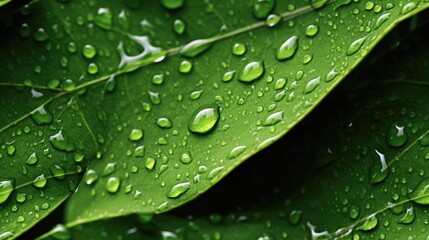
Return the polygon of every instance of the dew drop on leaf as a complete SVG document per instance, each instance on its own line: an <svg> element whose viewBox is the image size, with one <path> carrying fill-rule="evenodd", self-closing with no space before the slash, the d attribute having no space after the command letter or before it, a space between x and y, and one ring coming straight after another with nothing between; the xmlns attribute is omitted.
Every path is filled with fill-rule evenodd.
<svg viewBox="0 0 429 240"><path fill-rule="evenodd" d="M236 146L238 147L234 147L230 152L227 157L228 159L232 159L236 158L244 152L247 148L246 146Z"/></svg>
<svg viewBox="0 0 429 240"><path fill-rule="evenodd" d="M266 18L265 23L268 27L273 27L279 23L281 19L282 18L278 15L275 14L271 14Z"/></svg>
<svg viewBox="0 0 429 240"><path fill-rule="evenodd" d="M184 182L182 183L181 183L174 185L170 191L167 195L170 198L176 198L183 194L187 191L189 190L191 184L189 183L191 182Z"/></svg>
<svg viewBox="0 0 429 240"><path fill-rule="evenodd" d="M417 7L417 6L415 2L410 2L406 4L405 4L402 9L401 12L401 14L407 14L409 13Z"/></svg>
<svg viewBox="0 0 429 240"><path fill-rule="evenodd" d="M63 89L66 91L72 91L74 90L76 86L73 80L69 79L66 79L63 84Z"/></svg>
<svg viewBox="0 0 429 240"><path fill-rule="evenodd" d="M192 132L195 133L203 134L208 132L213 129L216 124L218 121L220 116L218 107L214 105L210 106L205 106L198 109L193 113L187 128Z"/></svg>
<svg viewBox="0 0 429 240"><path fill-rule="evenodd" d="M386 136L387 140L387 144L392 147L399 147L403 146L406 142L408 138L408 136L404 130L404 126L400 126L393 124L389 129L387 134Z"/></svg>
<svg viewBox="0 0 429 240"><path fill-rule="evenodd" d="M186 28L186 24L184 23L185 22L179 19L176 19L173 24L173 29L175 33L179 34L183 34Z"/></svg>
<svg viewBox="0 0 429 240"><path fill-rule="evenodd" d="M367 36L360 38L356 40L353 42L352 43L349 47L346 53L348 54L346 55L351 55L359 51L365 41L367 37Z"/></svg>
<svg viewBox="0 0 429 240"><path fill-rule="evenodd" d="M311 0L311 6L316 9L319 8L323 7L329 0Z"/></svg>
<svg viewBox="0 0 429 240"><path fill-rule="evenodd" d="M119 178L115 177L110 177L107 181L105 186L107 191L111 193L116 193L118 191L121 181Z"/></svg>
<svg viewBox="0 0 429 240"><path fill-rule="evenodd" d="M245 54L246 50L246 46L242 43L234 43L232 47L232 54L237 56L241 56L241 55Z"/></svg>
<svg viewBox="0 0 429 240"><path fill-rule="evenodd" d="M294 55L298 47L298 36L293 36L289 38L284 42L282 44L277 51L276 55L276 59L280 61L283 60L290 58Z"/></svg>
<svg viewBox="0 0 429 240"><path fill-rule="evenodd" d="M317 77L313 79L308 82L304 90L304 93L307 94L313 92L320 84L320 77Z"/></svg>
<svg viewBox="0 0 429 240"><path fill-rule="evenodd" d="M243 82L251 82L256 80L262 76L265 70L265 68L263 62L255 61L254 61L245 65L238 75L238 79Z"/></svg>
<svg viewBox="0 0 429 240"><path fill-rule="evenodd" d="M71 232L62 224L57 224L49 233L54 239L63 240L67 240L72 239Z"/></svg>
<svg viewBox="0 0 429 240"><path fill-rule="evenodd" d="M88 185L90 185L98 180L98 175L96 171L92 169L90 169L86 171L84 177L83 176L83 181Z"/></svg>
<svg viewBox="0 0 429 240"><path fill-rule="evenodd" d="M15 146L11 145L9 146L8 146L6 150L8 155L10 156L14 155L14 154L16 150Z"/></svg>
<svg viewBox="0 0 429 240"><path fill-rule="evenodd" d="M192 158L190 152L186 152L182 153L182 154L180 158L180 161L185 164L188 164L192 162Z"/></svg>
<svg viewBox="0 0 429 240"><path fill-rule="evenodd" d="M99 8L97 12L97 14L95 18L95 23L100 27L106 29L111 29L112 25L112 21L113 17L111 10L108 8Z"/></svg>
<svg viewBox="0 0 429 240"><path fill-rule="evenodd" d="M145 152L145 148L142 144L142 146L137 146L134 151L134 157L140 158L144 157Z"/></svg>
<svg viewBox="0 0 429 240"><path fill-rule="evenodd" d="M419 183L408 196L410 200L416 203L424 205L428 205L429 203L429 178L423 178Z"/></svg>
<svg viewBox="0 0 429 240"><path fill-rule="evenodd" d="M13 180L9 180L3 179L4 180L0 180L0 204L4 203L9 197L14 189L14 182Z"/></svg>
<svg viewBox="0 0 429 240"><path fill-rule="evenodd" d="M375 25L375 29L379 28L380 26L388 20L391 14L390 12L388 13L386 13L380 16L377 20Z"/></svg>
<svg viewBox="0 0 429 240"><path fill-rule="evenodd" d="M191 62L187 60L183 60L180 64L179 68L179 72L184 74L189 73L192 69L192 64Z"/></svg>
<svg viewBox="0 0 429 240"><path fill-rule="evenodd" d="M152 83L155 85L161 85L164 81L164 75L162 74L155 74L152 78Z"/></svg>
<svg viewBox="0 0 429 240"><path fill-rule="evenodd" d="M170 119L165 117L162 117L157 120L156 124L161 128L167 129L172 127L172 123Z"/></svg>
<svg viewBox="0 0 429 240"><path fill-rule="evenodd" d="M266 119L263 124L265 126L272 126L278 123L283 120L284 112L284 110L281 111L277 112L276 112L269 115Z"/></svg>
<svg viewBox="0 0 429 240"><path fill-rule="evenodd" d="M197 39L187 44L181 48L180 52L182 56L188 57L192 58L208 50L213 44L212 45L212 40L208 39Z"/></svg>
<svg viewBox="0 0 429 240"><path fill-rule="evenodd" d="M140 129L132 129L128 137L129 140L133 141L137 141L143 138L143 131Z"/></svg>
<svg viewBox="0 0 429 240"><path fill-rule="evenodd" d="M161 0L162 6L166 8L167 9L172 10L177 9L183 6L185 1L186 0Z"/></svg>
<svg viewBox="0 0 429 240"><path fill-rule="evenodd" d="M50 114L45 110L44 105L42 105L36 109L32 115L32 119L39 125L47 124L51 123L53 118L51 114Z"/></svg>
<svg viewBox="0 0 429 240"><path fill-rule="evenodd" d="M290 223L294 225L298 224L300 220L302 215L302 211L300 210L294 210L290 212L289 217L288 219Z"/></svg>
<svg viewBox="0 0 429 240"><path fill-rule="evenodd" d="M50 136L49 141L53 147L61 151L71 152L75 150L75 146L74 144L69 142L65 139L63 135L62 130L59 131L59 132L54 135Z"/></svg>
<svg viewBox="0 0 429 240"><path fill-rule="evenodd" d="M375 214L374 214L365 219L365 220L361 225L356 228L358 230L365 231L369 231L375 228L378 224L378 219Z"/></svg>
<svg viewBox="0 0 429 240"><path fill-rule="evenodd" d="M103 170L102 176L107 176L115 172L116 171L116 167L117 163L113 162L109 163L107 163Z"/></svg>
<svg viewBox="0 0 429 240"><path fill-rule="evenodd" d="M148 170L152 170L154 167L156 162L154 158L148 157L145 161L145 166Z"/></svg>
<svg viewBox="0 0 429 240"><path fill-rule="evenodd" d="M22 203L26 201L27 197L26 198L26 193L17 193L16 197L16 201L20 203ZM0 184L1 186L1 182ZM1 193L1 189L0 191ZM0 202L1 204L1 200Z"/></svg>
<svg viewBox="0 0 429 240"><path fill-rule="evenodd" d="M95 47L90 44L86 44L83 49L82 52L84 56L88 59L89 59L93 58L96 54L97 52L95 48Z"/></svg>
<svg viewBox="0 0 429 240"><path fill-rule="evenodd" d="M414 220L416 217L415 212L413 206L412 206L410 207L406 210L406 211L404 215L401 219L399 219L398 223L405 224L411 224Z"/></svg>
<svg viewBox="0 0 429 240"><path fill-rule="evenodd" d="M374 155L373 160L373 164L371 168L370 169L370 182L373 184L381 182L385 180L389 172L387 166L385 155L377 150L375 150L375 152L377 156Z"/></svg>
<svg viewBox="0 0 429 240"><path fill-rule="evenodd" d="M47 179L44 174L42 174L40 175L33 180L33 186L38 187L36 188L41 188L45 187L47 183Z"/></svg>
<svg viewBox="0 0 429 240"><path fill-rule="evenodd" d="M49 169L53 177L59 180L64 180L66 178L65 171L63 167L57 164L52 164Z"/></svg>
<svg viewBox="0 0 429 240"><path fill-rule="evenodd" d="M360 208L358 206L354 205L352 205L351 207L350 205L349 211L349 215L351 219L357 219L359 216L360 212Z"/></svg>
<svg viewBox="0 0 429 240"><path fill-rule="evenodd" d="M311 24L308 26L307 27L305 31L306 36L310 37L314 37L318 32L319 31L319 27L313 24Z"/></svg>

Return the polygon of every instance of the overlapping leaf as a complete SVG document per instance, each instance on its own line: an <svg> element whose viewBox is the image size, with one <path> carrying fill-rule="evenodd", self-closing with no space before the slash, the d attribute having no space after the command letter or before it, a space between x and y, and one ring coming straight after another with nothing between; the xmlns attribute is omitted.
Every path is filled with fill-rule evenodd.
<svg viewBox="0 0 429 240"><path fill-rule="evenodd" d="M3 23L1 45L1 95L2 113L0 132L3 149L1 162L2 192L1 215L2 231L12 235L29 227L50 211L37 213L40 205L48 198L54 207L69 195L68 181L50 179L41 189L30 184L39 177L74 175L87 165L82 162L92 161L76 195L69 206L68 217L73 224L135 212L163 212L186 202L203 192L247 158L283 135L312 109L363 57L382 37L387 31L402 19L427 7L426 1L363 2L333 1L316 10L304 1L270 3L266 2L231 1L219 3L187 1L177 6L151 1L95 2L66 2L49 0L37 2ZM19 202L17 198L21 192L32 196L31 201ZM39 159L34 165L27 163L33 154Z"/></svg>

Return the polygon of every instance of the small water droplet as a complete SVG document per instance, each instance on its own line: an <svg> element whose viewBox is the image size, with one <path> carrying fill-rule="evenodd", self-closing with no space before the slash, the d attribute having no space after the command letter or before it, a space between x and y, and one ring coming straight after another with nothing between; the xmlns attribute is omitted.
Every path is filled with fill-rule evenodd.
<svg viewBox="0 0 429 240"><path fill-rule="evenodd" d="M216 124L218 121L220 116L219 112L219 108L216 106L210 105L212 106L205 106L198 109L193 113L190 121L188 127L189 130L194 133L198 133L203 134L208 132L213 129Z"/></svg>
<svg viewBox="0 0 429 240"><path fill-rule="evenodd" d="M38 28L36 32L35 32L33 36L35 41L40 42L42 42L48 40L49 37L44 28Z"/></svg>
<svg viewBox="0 0 429 240"><path fill-rule="evenodd" d="M188 164L192 162L192 158L190 152L185 152L181 155L180 160L181 162L185 164Z"/></svg>
<svg viewBox="0 0 429 240"><path fill-rule="evenodd" d="M145 147L143 146L137 146L134 151L134 157L140 158L144 157L145 151Z"/></svg>
<svg viewBox="0 0 429 240"><path fill-rule="evenodd" d="M183 60L180 64L179 68L179 72L184 74L189 73L192 69L192 64L191 62L187 60Z"/></svg>
<svg viewBox="0 0 429 240"><path fill-rule="evenodd" d="M234 76L236 71L234 69L233 71L229 71L224 74L222 78L223 83L224 82L228 82L232 80Z"/></svg>
<svg viewBox="0 0 429 240"><path fill-rule="evenodd" d="M298 47L298 36L292 36L284 42L282 44L277 51L276 55L276 59L280 61L283 60L290 58L294 55Z"/></svg>
<svg viewBox="0 0 429 240"><path fill-rule="evenodd" d="M63 84L63 88L64 90L69 92L74 90L76 86L73 80L69 79L66 79Z"/></svg>
<svg viewBox="0 0 429 240"><path fill-rule="evenodd" d="M241 55L245 54L246 50L246 46L242 43L234 43L232 47L232 53L237 56L241 56Z"/></svg>
<svg viewBox="0 0 429 240"><path fill-rule="evenodd" d="M105 186L107 191L111 193L116 193L118 191L121 181L119 178L115 177L110 177L107 181Z"/></svg>
<svg viewBox="0 0 429 240"><path fill-rule="evenodd" d="M335 70L336 69L331 70L327 75L325 81L328 82L329 82L336 78L337 75L338 77L338 74Z"/></svg>
<svg viewBox="0 0 429 240"><path fill-rule="evenodd" d="M87 59L91 59L92 58L96 55L97 51L96 51L95 47L90 44L86 44L83 49L82 52L82 53Z"/></svg>
<svg viewBox="0 0 429 240"><path fill-rule="evenodd" d="M181 183L174 185L170 191L167 195L167 197L172 198L176 198L183 194L190 189L190 182L184 182L182 183Z"/></svg>
<svg viewBox="0 0 429 240"><path fill-rule="evenodd" d="M34 186L38 188L42 188L46 186L48 180L46 178L44 174L42 174L40 175L33 180L33 186Z"/></svg>
<svg viewBox="0 0 429 240"><path fill-rule="evenodd" d="M360 208L358 206L354 205L352 205L351 207L350 205L349 211L349 215L351 219L357 219L359 216L360 212Z"/></svg>
<svg viewBox="0 0 429 240"><path fill-rule="evenodd" d="M185 0L161 0L162 6L166 8L167 9L172 10L177 9L183 6L185 2Z"/></svg>
<svg viewBox="0 0 429 240"><path fill-rule="evenodd" d="M386 138L387 136L387 142L389 146L394 147L399 147L403 146L406 142L408 138L408 135L405 133L404 128L403 126L394 125L390 125L392 126L389 128Z"/></svg>
<svg viewBox="0 0 429 240"><path fill-rule="evenodd" d="M156 124L161 128L167 129L172 127L172 123L170 119L165 117L162 117L157 120Z"/></svg>
<svg viewBox="0 0 429 240"><path fill-rule="evenodd" d="M367 37L367 36L360 38L356 40L352 43L347 51L346 55L351 55L359 51L365 41Z"/></svg>
<svg viewBox="0 0 429 240"><path fill-rule="evenodd" d="M84 177L83 176L83 181L88 185L90 185L98 180L98 175L96 171L92 169L90 169L86 171Z"/></svg>
<svg viewBox="0 0 429 240"><path fill-rule="evenodd" d="M148 170L152 170L154 168L156 161L154 158L148 157L145 161L145 166Z"/></svg>
<svg viewBox="0 0 429 240"><path fill-rule="evenodd" d="M319 31L319 27L315 25L311 24L309 25L308 25L305 31L306 36L310 37L314 37L318 32Z"/></svg>
<svg viewBox="0 0 429 240"><path fill-rule="evenodd" d="M143 138L143 130L139 129L132 129L128 137L129 140L133 141L137 141Z"/></svg>
<svg viewBox="0 0 429 240"><path fill-rule="evenodd" d="M308 82L304 90L304 93L307 94L308 94L314 91L320 84L320 77L317 77L313 79Z"/></svg>
<svg viewBox="0 0 429 240"><path fill-rule="evenodd" d="M277 80L275 84L275 90L279 90L283 88L286 84L287 83L287 79L285 78L281 78Z"/></svg>
<svg viewBox="0 0 429 240"><path fill-rule="evenodd" d="M152 83L156 85L161 85L164 81L164 75L162 74L155 74L152 78Z"/></svg>
<svg viewBox="0 0 429 240"><path fill-rule="evenodd" d="M265 68L263 62L254 61L247 64L244 67L240 72L238 78L240 81L245 82L250 82L254 81L262 76L265 70Z"/></svg>
<svg viewBox="0 0 429 240"><path fill-rule="evenodd" d="M284 110L277 112L269 115L264 122L263 126L272 126L278 123L283 120L284 112Z"/></svg>
<svg viewBox="0 0 429 240"><path fill-rule="evenodd" d="M273 14L271 14L266 18L265 23L268 27L272 27L276 25L280 22L281 18L279 15Z"/></svg>
<svg viewBox="0 0 429 240"><path fill-rule="evenodd" d="M275 5L275 0L254 0L253 11L255 17L259 19L264 19L270 14L273 9Z"/></svg>
<svg viewBox="0 0 429 240"><path fill-rule="evenodd" d="M102 176L107 176L115 172L116 171L116 167L117 163L115 162L111 162L113 163L107 163L103 170Z"/></svg>
<svg viewBox="0 0 429 240"><path fill-rule="evenodd" d="M179 19L176 19L173 24L173 29L175 32L175 33L179 34L183 34L186 28L186 26L185 22Z"/></svg>
<svg viewBox="0 0 429 240"><path fill-rule="evenodd" d="M246 146L236 146L238 147L234 147L230 152L227 157L229 159L233 159L237 157L243 153L247 148Z"/></svg>
<svg viewBox="0 0 429 240"><path fill-rule="evenodd" d="M289 222L294 225L298 224L300 220L302 215L302 211L300 210L294 210L290 212L289 217Z"/></svg>
<svg viewBox="0 0 429 240"><path fill-rule="evenodd" d="M45 110L44 105L42 105L36 109L32 115L32 119L39 125L47 124L51 123L53 118L51 114L50 114Z"/></svg>

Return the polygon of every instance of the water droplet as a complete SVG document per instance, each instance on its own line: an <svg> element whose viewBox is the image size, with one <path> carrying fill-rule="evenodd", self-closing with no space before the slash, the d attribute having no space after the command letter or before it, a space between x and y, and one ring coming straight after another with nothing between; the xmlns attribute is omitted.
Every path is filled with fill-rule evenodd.
<svg viewBox="0 0 429 240"><path fill-rule="evenodd" d="M389 129L386 138L387 136L387 142L389 146L394 147L399 147L403 146L406 142L408 138L408 135L405 133L403 125L402 127L397 125L391 125L391 126Z"/></svg>
<svg viewBox="0 0 429 240"><path fill-rule="evenodd" d="M145 151L145 147L143 146L137 146L134 151L134 157L136 157L140 158L144 157Z"/></svg>
<svg viewBox="0 0 429 240"><path fill-rule="evenodd" d="M192 69L192 64L191 62L187 60L183 60L180 64L179 68L179 72L184 73L189 73Z"/></svg>
<svg viewBox="0 0 429 240"><path fill-rule="evenodd" d="M190 121L188 127L189 130L194 133L198 133L203 134L208 132L213 129L216 124L218 121L220 116L218 107L216 106L205 106L198 109L193 113Z"/></svg>
<svg viewBox="0 0 429 240"><path fill-rule="evenodd" d="M11 239L15 236L14 235L12 232L8 231L5 231L7 232L0 233L0 240L6 240Z"/></svg>
<svg viewBox="0 0 429 240"><path fill-rule="evenodd" d="M287 79L285 78L281 78L277 80L275 84L275 90L277 90L281 89L286 85L287 81Z"/></svg>
<svg viewBox="0 0 429 240"><path fill-rule="evenodd" d="M283 120L284 110L277 112L269 115L264 122L263 126L272 126L278 123Z"/></svg>
<svg viewBox="0 0 429 240"><path fill-rule="evenodd" d="M73 80L69 79L66 79L63 84L63 88L65 91L69 91L69 92L74 90L76 86Z"/></svg>
<svg viewBox="0 0 429 240"><path fill-rule="evenodd" d="M275 5L275 0L254 0L254 4L253 8L254 16L259 19L264 19L270 14L273 9Z"/></svg>
<svg viewBox="0 0 429 240"><path fill-rule="evenodd" d="M161 0L161 2L163 6L164 7L170 10L178 9L179 8L183 6L185 1L186 0Z"/></svg>
<svg viewBox="0 0 429 240"><path fill-rule="evenodd" d="M121 57L121 60L119 65L119 69L122 69L127 72L131 72L137 69L142 65L153 62L159 62L163 60L167 53L160 48L154 46L149 42L149 38L146 36L130 36L130 38L138 43L142 48L143 46L144 51L136 55L132 56L127 55L124 49L124 45L121 41L117 49L118 49Z"/></svg>
<svg viewBox="0 0 429 240"><path fill-rule="evenodd" d="M192 41L181 48L180 53L183 55L181 56L190 57L195 57L200 54L206 51L213 45L212 42L214 42L210 39L199 39Z"/></svg>
<svg viewBox="0 0 429 240"><path fill-rule="evenodd" d="M99 69L97 64L93 63L89 63L87 68L87 72L90 74L94 75L94 74L98 73Z"/></svg>
<svg viewBox="0 0 429 240"><path fill-rule="evenodd" d="M376 155L377 154L376 158L374 155L374 162L370 170L370 182L373 184L381 182L387 177L388 173L387 168L387 164L385 159L385 155L381 153L377 150L375 150Z"/></svg>
<svg viewBox="0 0 429 240"><path fill-rule="evenodd" d="M292 57L295 53L298 47L298 36L292 36L283 43L282 44L277 51L276 56L277 60L284 60Z"/></svg>
<svg viewBox="0 0 429 240"><path fill-rule="evenodd" d="M377 29L384 23L388 20L391 14L390 12L388 13L382 14L377 20L375 25L375 29Z"/></svg>
<svg viewBox="0 0 429 240"><path fill-rule="evenodd" d="M360 208L358 206L354 205L352 205L351 207L350 205L349 211L349 215L351 219L357 219L359 216L360 212Z"/></svg>
<svg viewBox="0 0 429 240"><path fill-rule="evenodd" d="M300 210L294 210L290 212L289 217L289 222L294 225L298 224L300 220L302 215L302 211Z"/></svg>
<svg viewBox="0 0 429 240"><path fill-rule="evenodd" d="M191 182L184 182L182 183L181 183L174 185L170 191L167 195L170 198L176 198L183 194L187 191L189 190L191 184L189 183Z"/></svg>
<svg viewBox="0 0 429 240"><path fill-rule="evenodd" d="M83 176L83 181L88 185L90 185L98 180L98 175L96 171L92 169L90 169L86 171L84 177Z"/></svg>
<svg viewBox="0 0 429 240"><path fill-rule="evenodd" d="M402 9L401 12L403 14L407 14L409 13L417 7L416 3L414 2L410 2L406 4L405 4Z"/></svg>
<svg viewBox="0 0 429 240"><path fill-rule="evenodd" d="M82 162L83 161L85 156L82 154L76 153L78 154L75 154L73 158L75 162Z"/></svg>
<svg viewBox="0 0 429 240"><path fill-rule="evenodd" d="M200 98L203 92L203 90L196 90L198 91L193 91L190 96L191 101L192 100L195 100Z"/></svg>
<svg viewBox="0 0 429 240"><path fill-rule="evenodd" d="M133 141L137 141L143 138L143 131L140 129L132 129L128 137L129 140Z"/></svg>
<svg viewBox="0 0 429 240"><path fill-rule="evenodd" d="M95 48L93 48L95 47L89 44L86 44L83 49L82 52L83 55L88 59L89 59L93 58L96 54L97 52Z"/></svg>
<svg viewBox="0 0 429 240"><path fill-rule="evenodd" d="M106 29L111 29L112 25L112 20L113 16L111 10L108 8L99 8L97 12L97 14L95 18L95 23L100 27Z"/></svg>
<svg viewBox="0 0 429 240"><path fill-rule="evenodd" d="M46 186L47 182L47 180L44 174L42 174L40 175L33 180L33 186L37 187L38 188L42 188Z"/></svg>
<svg viewBox="0 0 429 240"><path fill-rule="evenodd" d="M55 239L62 240L68 240L72 239L71 233L70 232L65 226L61 224L57 224L50 232L49 230L49 236L51 236Z"/></svg>
<svg viewBox="0 0 429 240"><path fill-rule="evenodd" d="M59 132L54 135L50 136L49 141L53 147L57 149L62 151L71 152L75 150L75 146L73 143L69 142L65 139L63 135L62 130L59 131Z"/></svg>
<svg viewBox="0 0 429 240"><path fill-rule="evenodd" d="M238 147L234 147L230 152L231 153L229 153L227 158L229 159L233 159L237 157L243 153L247 148L246 146L236 146Z"/></svg>
<svg viewBox="0 0 429 240"><path fill-rule="evenodd" d="M338 77L338 73L334 70L336 69L331 70L328 74L327 73L326 80L324 81L329 82L336 78L337 75Z"/></svg>
<svg viewBox="0 0 429 240"><path fill-rule="evenodd" d="M163 83L164 79L164 75L162 74L155 74L152 78L152 83L156 85L161 85Z"/></svg>
<svg viewBox="0 0 429 240"><path fill-rule="evenodd" d="M41 28L38 28L36 32L35 31L33 38L34 36L34 40L38 41L36 42L41 42L46 41L49 37L45 30L46 29Z"/></svg>
<svg viewBox="0 0 429 240"><path fill-rule="evenodd" d="M4 203L9 197L14 189L14 182L13 180L9 180L3 179L4 180L0 180L0 204Z"/></svg>
<svg viewBox="0 0 429 240"><path fill-rule="evenodd" d="M53 177L59 180L64 180L66 177L65 171L63 167L57 164L52 164L49 169Z"/></svg>
<svg viewBox="0 0 429 240"><path fill-rule="evenodd" d="M318 32L319 30L318 26L312 24L308 26L307 27L305 31L306 36L310 37L314 37Z"/></svg>
<svg viewBox="0 0 429 240"><path fill-rule="evenodd" d="M170 128L172 127L172 123L170 119L165 117L161 117L163 118L159 118L156 123L157 123L157 125L161 128L166 128L164 129Z"/></svg>
<svg viewBox="0 0 429 240"><path fill-rule="evenodd" d="M257 79L262 76L265 70L263 62L254 61L249 63L240 71L238 78L240 81L245 82L251 82Z"/></svg>
<svg viewBox="0 0 429 240"><path fill-rule="evenodd" d="M424 205L428 205L429 203L429 178L423 178L419 183L408 196L410 200L416 203Z"/></svg>
<svg viewBox="0 0 429 240"><path fill-rule="evenodd" d="M404 215L398 222L398 223L405 224L411 224L414 220L416 217L413 207L412 205L411 207L409 207L406 211Z"/></svg>
<svg viewBox="0 0 429 240"><path fill-rule="evenodd" d="M319 86L320 82L320 77L316 77L318 78L315 78L309 81L306 86L304 90L304 93L307 94L312 92Z"/></svg>
<svg viewBox="0 0 429 240"><path fill-rule="evenodd" d="M211 180L215 180L215 177L219 175L218 174L224 169L224 166L219 166L221 167L218 167L210 171L207 177L207 179Z"/></svg>
<svg viewBox="0 0 429 240"><path fill-rule="evenodd" d="M307 64L311 61L313 57L312 54L307 54L303 56L302 62L303 64Z"/></svg>
<svg viewBox="0 0 429 240"><path fill-rule="evenodd" d="M47 124L51 123L53 118L46 110L45 111L44 104L36 109L32 115L32 119L38 124L40 125Z"/></svg>
<svg viewBox="0 0 429 240"><path fill-rule="evenodd" d="M26 201L27 197L26 198L26 193L17 193L16 197L16 201L20 203L22 203ZM2 192L1 189L1 187L0 188L0 192ZM0 195L0 200L1 198L1 193ZM0 202L1 204L1 199ZM1 182L0 184L1 185Z"/></svg>
<svg viewBox="0 0 429 240"><path fill-rule="evenodd" d="M181 162L185 164L188 164L192 162L192 158L190 152L185 152L181 155L180 160Z"/></svg>
<svg viewBox="0 0 429 240"><path fill-rule="evenodd" d="M360 38L356 40L352 43L347 51L347 55L351 55L355 53L360 50L360 49L365 41L367 37L367 36Z"/></svg>
<svg viewBox="0 0 429 240"><path fill-rule="evenodd" d="M240 43L234 43L234 45L232 47L232 53L237 56L241 56L241 55L245 54L246 50L246 46L244 44Z"/></svg>
<svg viewBox="0 0 429 240"><path fill-rule="evenodd" d="M115 177L110 177L107 181L105 186L107 191L111 193L116 193L118 191L121 181L119 178Z"/></svg>
<svg viewBox="0 0 429 240"><path fill-rule="evenodd" d="M272 27L276 25L280 22L281 18L279 15L273 14L271 14L266 18L265 23L267 26Z"/></svg>
<svg viewBox="0 0 429 240"><path fill-rule="evenodd" d="M329 0L311 0L311 6L316 9L319 8L323 7Z"/></svg>
<svg viewBox="0 0 429 240"><path fill-rule="evenodd" d="M224 82L228 82L232 80L234 76L236 71L234 69L233 71L229 71L224 74L222 78L223 83Z"/></svg>
<svg viewBox="0 0 429 240"><path fill-rule="evenodd" d="M116 171L116 167L117 163L113 162L114 163L107 163L103 170L102 176L107 176L115 172Z"/></svg>
<svg viewBox="0 0 429 240"><path fill-rule="evenodd" d="M154 158L148 157L145 161L145 166L148 170L152 170L154 167L156 162Z"/></svg>
<svg viewBox="0 0 429 240"><path fill-rule="evenodd" d="M377 226L378 222L378 219L375 214L374 214L366 218L365 222L361 224L361 225L356 228L358 230L365 231L369 231L373 229Z"/></svg>
<svg viewBox="0 0 429 240"><path fill-rule="evenodd" d="M174 22L173 26L173 30L178 34L183 34L186 28L186 23L179 19L176 19Z"/></svg>

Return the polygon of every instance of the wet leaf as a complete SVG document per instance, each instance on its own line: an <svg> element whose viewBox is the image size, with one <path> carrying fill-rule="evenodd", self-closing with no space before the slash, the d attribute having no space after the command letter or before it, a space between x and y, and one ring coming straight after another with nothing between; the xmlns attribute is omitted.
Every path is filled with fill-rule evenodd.
<svg viewBox="0 0 429 240"><path fill-rule="evenodd" d="M187 202L205 191L243 161L281 137L307 114L355 67L386 32L404 18L426 8L429 4L423 1L406 3L398 1L368 9L363 1L339 5L330 3L323 7L318 1L315 9L306 1L285 2L279 1L271 6L247 1L228 1L216 4L187 1L117 1L111 2L39 1L17 13L2 25L1 49L2 53L0 75L2 117L0 121L0 134L3 147L0 176L5 183L0 199L6 198L0 206L2 216L2 231L12 231L14 235L31 225L27 224L23 227L10 223L21 216L10 211L15 202L18 189L10 190L12 177L15 187L38 179L30 188L43 197L53 197L56 205L68 196L68 182L59 177L69 172L70 166L87 166L76 159L92 160L75 196L70 202L68 209L68 222L77 223L136 212L163 212ZM56 183L64 192L55 191L55 196L40 190L50 188L52 181L44 181L51 175L57 177ZM33 152L40 157L34 168L25 175L15 172L34 161ZM47 147L53 152L52 161L42 160L42 155ZM29 135L23 134L27 125L31 130Z"/></svg>

